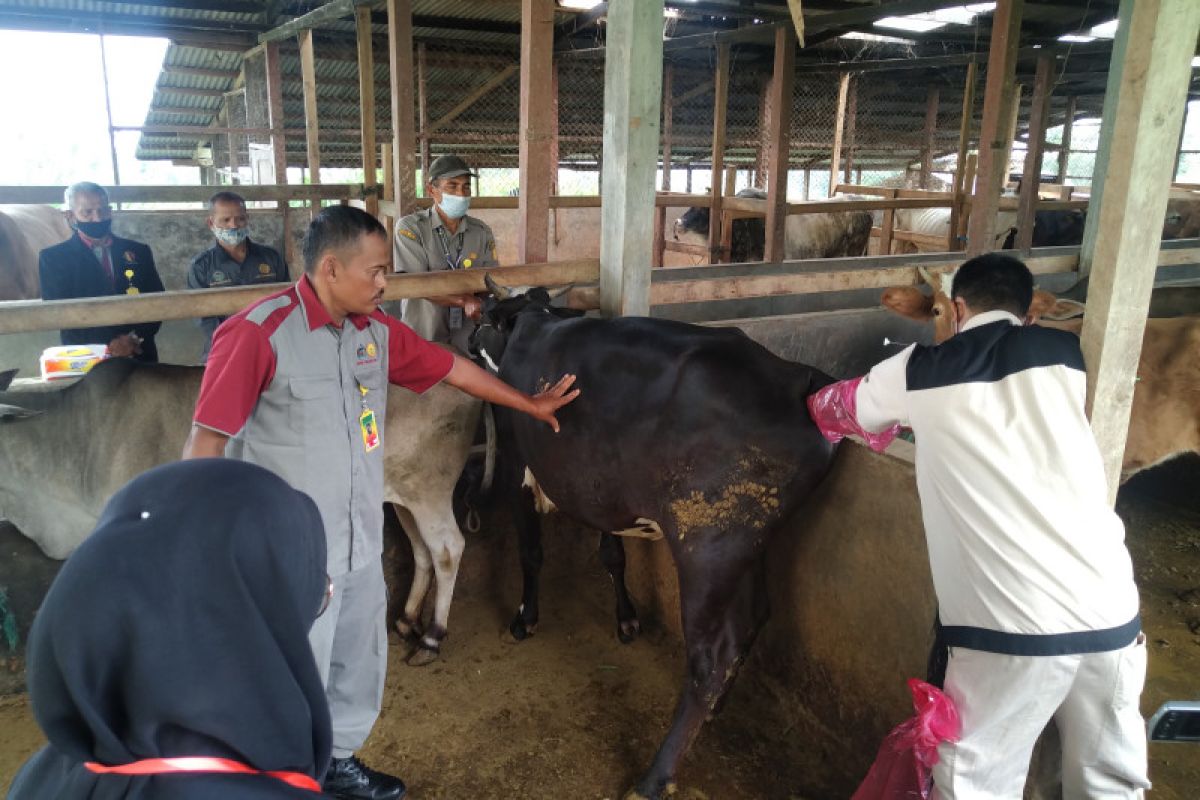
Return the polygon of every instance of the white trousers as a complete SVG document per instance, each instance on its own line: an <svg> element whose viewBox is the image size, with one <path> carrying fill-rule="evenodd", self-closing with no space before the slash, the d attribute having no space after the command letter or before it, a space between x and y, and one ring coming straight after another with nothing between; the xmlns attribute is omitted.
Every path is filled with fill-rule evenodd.
<svg viewBox="0 0 1200 800"><path fill-rule="evenodd" d="M1085 798L1139 798L1148 786L1146 728L1138 706L1146 671L1145 637L1139 634L1138 641L1119 651L1060 656L1013 656L952 647L947 671L945 691L958 708L963 728L959 742L939 745L939 762L934 768L934 796L943 800L1021 800L1035 742L1052 718L1058 727L1062 745L1062 787L1065 800Z"/></svg>
<svg viewBox="0 0 1200 800"><path fill-rule="evenodd" d="M386 590L381 564L375 563L333 579L334 593L326 610L314 623L309 634L309 639L326 692L332 719L332 753L335 758L348 757L360 748L368 736L380 711L386 673L387 646L386 639Z"/></svg>

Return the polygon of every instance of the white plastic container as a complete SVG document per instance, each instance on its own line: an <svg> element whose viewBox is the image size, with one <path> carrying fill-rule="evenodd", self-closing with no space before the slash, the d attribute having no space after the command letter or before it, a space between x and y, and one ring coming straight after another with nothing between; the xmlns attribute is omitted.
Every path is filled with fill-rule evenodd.
<svg viewBox="0 0 1200 800"><path fill-rule="evenodd" d="M40 357L41 379L48 381L82 376L101 360L108 357L108 345L71 345L47 348Z"/></svg>

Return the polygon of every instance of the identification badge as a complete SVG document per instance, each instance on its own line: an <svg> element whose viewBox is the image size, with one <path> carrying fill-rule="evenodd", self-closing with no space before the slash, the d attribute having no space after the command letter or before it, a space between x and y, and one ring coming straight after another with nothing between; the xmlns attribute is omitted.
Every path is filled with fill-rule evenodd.
<svg viewBox="0 0 1200 800"><path fill-rule="evenodd" d="M373 410L365 408L360 416L360 427L364 444L365 452L371 452L379 446L379 435L375 417Z"/></svg>
<svg viewBox="0 0 1200 800"><path fill-rule="evenodd" d="M457 330L462 328L463 322L463 312L462 308L456 307L452 307L448 309L449 311L449 316L448 327L452 330Z"/></svg>
<svg viewBox="0 0 1200 800"><path fill-rule="evenodd" d="M136 295L140 293L138 288L134 286L129 286L125 291L126 294L131 295Z"/></svg>

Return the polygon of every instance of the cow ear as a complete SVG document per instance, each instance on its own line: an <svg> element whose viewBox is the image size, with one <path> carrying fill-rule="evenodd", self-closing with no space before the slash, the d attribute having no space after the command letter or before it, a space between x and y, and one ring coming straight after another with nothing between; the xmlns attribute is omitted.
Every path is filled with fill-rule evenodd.
<svg viewBox="0 0 1200 800"><path fill-rule="evenodd" d="M0 404L0 421L15 420L36 416L42 413L41 411L28 409L17 406L4 404Z"/></svg>
<svg viewBox="0 0 1200 800"><path fill-rule="evenodd" d="M904 317L918 321L925 322L932 320L933 316L933 299L914 287L889 287L881 296L881 305L891 311Z"/></svg>
<svg viewBox="0 0 1200 800"><path fill-rule="evenodd" d="M1058 300L1054 295L1043 290L1035 290L1027 314L1027 318L1030 323L1035 323L1044 316L1052 312Z"/></svg>
<svg viewBox="0 0 1200 800"><path fill-rule="evenodd" d="M19 371L19 369L11 369L0 372L0 391L7 390L12 381Z"/></svg>

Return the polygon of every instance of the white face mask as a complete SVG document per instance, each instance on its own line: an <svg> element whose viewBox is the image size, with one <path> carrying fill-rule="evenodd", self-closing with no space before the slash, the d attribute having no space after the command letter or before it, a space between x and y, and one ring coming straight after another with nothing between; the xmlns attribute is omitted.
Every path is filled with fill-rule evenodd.
<svg viewBox="0 0 1200 800"><path fill-rule="evenodd" d="M238 246L248 238L248 227L239 227L237 228L213 228L213 232L217 240L222 243L232 247Z"/></svg>
<svg viewBox="0 0 1200 800"><path fill-rule="evenodd" d="M470 205L471 197L458 196L443 192L442 199L438 205L444 214L451 219L459 219L466 215Z"/></svg>

